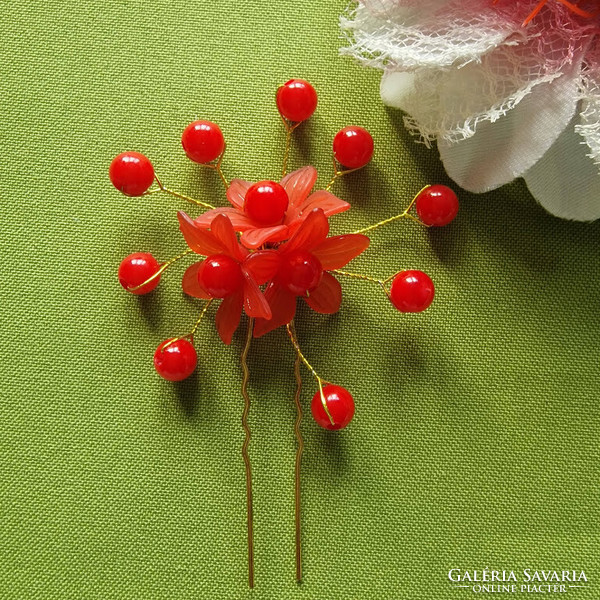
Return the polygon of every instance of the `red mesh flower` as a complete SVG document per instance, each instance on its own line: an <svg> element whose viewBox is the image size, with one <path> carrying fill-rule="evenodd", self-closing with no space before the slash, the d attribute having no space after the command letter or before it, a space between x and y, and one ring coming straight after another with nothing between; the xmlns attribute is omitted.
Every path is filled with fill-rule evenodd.
<svg viewBox="0 0 600 600"><path fill-rule="evenodd" d="M231 220L224 214L217 214L212 220L209 231L200 227L186 214L180 211L178 215L180 229L189 247L195 252L207 257L204 261L196 262L187 269L182 280L183 291L190 296L205 299L223 297L222 302L216 314L215 321L219 335L225 344L230 344L233 334L238 327L243 309L248 316L265 319L271 319L271 309L248 267L251 256L246 248L239 243ZM224 257L232 259L234 268L231 289L220 295L211 294L201 283L202 272L208 262L215 257ZM235 276L239 276L239 286L237 280ZM228 275L233 272L229 268ZM239 265L239 275L236 270Z"/></svg>
<svg viewBox="0 0 600 600"><path fill-rule="evenodd" d="M253 183L238 179L233 179L227 190L227 198L233 207L220 208L209 210L194 220L197 226L203 228L208 228L216 214L227 214L236 231L242 232L241 243L248 248L258 248L267 242L279 242L289 239L304 220L310 211L315 208L321 208L326 216L330 216L348 210L350 205L326 190L320 190L310 193L317 179L317 170L311 166L306 166L287 175L281 180L281 184L289 196L289 204L282 224L266 227L251 219L244 210L245 195Z"/></svg>
<svg viewBox="0 0 600 600"><path fill-rule="evenodd" d="M317 312L331 315L339 310L342 296L340 283L328 271L342 268L366 249L371 241L367 236L359 234L347 234L328 238L329 224L323 208L314 208L306 216L290 240L275 250L264 250L253 253L246 262L246 269L258 283L270 281L265 292L265 296L271 308L272 319L260 318L256 320L254 332L255 337L259 337L280 326L287 324L294 318L296 307L296 298L301 295L311 308Z"/></svg>

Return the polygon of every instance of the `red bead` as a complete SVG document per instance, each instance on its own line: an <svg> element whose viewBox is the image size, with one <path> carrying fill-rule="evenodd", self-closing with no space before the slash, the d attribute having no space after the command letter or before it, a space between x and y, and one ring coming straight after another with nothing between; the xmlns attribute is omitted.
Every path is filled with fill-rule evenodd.
<svg viewBox="0 0 600 600"><path fill-rule="evenodd" d="M148 279L158 271L160 267L155 258L149 253L135 253L126 257L121 263L118 270L118 277L121 284L126 290L136 295L141 295L149 293L157 287L160 281L160 275L144 286L136 290L130 289L136 287Z"/></svg>
<svg viewBox="0 0 600 600"><path fill-rule="evenodd" d="M333 153L336 160L342 165L350 169L360 168L366 165L370 161L373 154L374 144L371 134L364 128L357 126L350 126L344 128L337 133L333 141Z"/></svg>
<svg viewBox="0 0 600 600"><path fill-rule="evenodd" d="M154 180L154 169L149 159L142 154L135 152L124 152L114 158L109 168L109 177L114 187L123 193L130 196L140 196L149 189Z"/></svg>
<svg viewBox="0 0 600 600"><path fill-rule="evenodd" d="M457 215L459 208L459 204L458 199L454 191L448 187L443 185L432 185L420 192L416 201L416 211L421 221L426 224L432 226L443 226L449 224Z"/></svg>
<svg viewBox="0 0 600 600"><path fill-rule="evenodd" d="M197 354L193 346L188 340L184 339L175 340L171 344L172 337L159 345L154 356L154 366L159 375L165 379L171 381L180 381L190 376L195 370L197 363Z"/></svg>
<svg viewBox="0 0 600 600"><path fill-rule="evenodd" d="M277 108L282 116L292 122L298 122L306 120L312 116L316 109L318 100L316 92L312 85L305 80L297 79L291 79L283 85L277 90L276 99Z"/></svg>
<svg viewBox="0 0 600 600"><path fill-rule="evenodd" d="M182 144L185 152L192 161L203 164L211 162L220 156L224 150L225 144L223 133L217 124L207 121L196 121L189 124L182 133Z"/></svg>
<svg viewBox="0 0 600 600"><path fill-rule="evenodd" d="M209 295L215 298L224 298L234 293L242 288L243 284L243 277L240 266L234 259L226 255L213 255L206 258L203 262L198 271L198 280L200 284Z"/></svg>
<svg viewBox="0 0 600 600"><path fill-rule="evenodd" d="M407 270L397 274L393 281L390 292L390 300L399 311L412 313L421 312L428 308L431 304L435 295L434 285L430 277L424 272L417 270Z"/></svg>
<svg viewBox="0 0 600 600"><path fill-rule="evenodd" d="M260 224L266 226L271 226L281 224L285 215L289 202L289 198L284 188L278 183L271 181L260 181L251 186L246 192L244 206L244 210L249 217Z"/></svg>
<svg viewBox="0 0 600 600"><path fill-rule="evenodd" d="M299 296L306 296L318 286L321 280L323 271L320 261L315 256L308 252L303 250L298 250L284 255L279 271L279 282L292 293Z"/></svg>
<svg viewBox="0 0 600 600"><path fill-rule="evenodd" d="M319 426L331 430L336 430L341 429L347 426L353 418L355 410L355 406L353 398L349 391L340 386L330 384L323 387L323 393L328 411L333 421L332 423L324 408L320 392L317 392L314 396L311 403L311 411L314 419Z"/></svg>

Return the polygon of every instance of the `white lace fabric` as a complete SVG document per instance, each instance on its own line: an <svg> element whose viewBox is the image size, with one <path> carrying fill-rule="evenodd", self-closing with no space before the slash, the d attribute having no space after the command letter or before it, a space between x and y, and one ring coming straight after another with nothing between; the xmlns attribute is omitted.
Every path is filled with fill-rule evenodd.
<svg viewBox="0 0 600 600"><path fill-rule="evenodd" d="M349 44L340 51L383 71L381 90L383 101L406 112L405 126L428 146L436 140L448 173L464 188L477 192L487 191L529 172L567 130L577 143L585 144L587 157L600 166L600 20L579 17L558 0L549 0L525 28L522 23L538 4L538 0L501 0L495 4L490 0L365 0L352 6L340 22ZM545 196L536 198L551 212L562 217L586 220L600 217L600 176L585 184L589 202L578 199L571 212L563 197L566 190L544 191ZM485 142L506 158L506 166L487 160ZM518 125L520 129L528 122L539 122L525 137L515 130L512 139L508 132ZM510 152L503 151L517 142L519 147Z"/></svg>

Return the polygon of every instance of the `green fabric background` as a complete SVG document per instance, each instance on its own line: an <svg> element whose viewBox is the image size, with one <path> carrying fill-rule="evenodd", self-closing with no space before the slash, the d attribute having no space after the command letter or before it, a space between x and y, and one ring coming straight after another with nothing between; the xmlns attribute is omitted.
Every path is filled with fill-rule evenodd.
<svg viewBox="0 0 600 600"><path fill-rule="evenodd" d="M297 326L302 347L323 376L351 389L356 399L357 415L348 430L334 434L318 430L309 417L303 424L306 446L303 477L304 584L294 583L293 508L293 352L282 330L256 341L250 353L255 504L256 590L247 590L239 354L244 334L240 329L230 349L219 342L210 318L199 331L199 376L175 386L158 379L152 367L153 350L163 338L190 330L200 306L179 291L184 264L172 268L156 293L143 299L124 294L115 277L120 259L131 251L148 250L163 260L183 250L175 209L195 210L169 197L125 198L111 188L106 171L113 155L130 148L146 153L169 186L220 204L225 200L217 178L188 162L180 147L180 130L195 117L220 122L229 144L224 169L228 177L276 178L285 140L273 99L276 86L294 75L313 81L321 99L315 117L297 131L290 165L316 164L323 186L331 175L330 142L338 128L353 123L369 127L376 140L375 162L334 189L353 204L353 210L335 219L334 232L350 231L398 212L425 183L449 183L435 153L411 141L401 126L401 114L384 109L378 98L378 75L336 55L341 41L337 21L345 1L187 2L182 0L79 2L49 1L8 3L3 9L0 63L3 122L0 149L3 222L0 242L2 389L0 428L0 597L8 599L156 599L163 598L450 599L472 594L449 586L449 568L585 569L591 587L571 592L584 599L600 596L598 404L599 224L574 224L554 219L535 204L521 181L481 197L461 193L461 212L451 227L429 232L407 221L373 234L371 249L353 265L353 270L385 276L401 268L422 268L434 277L438 293L432 308L422 315L402 316L368 283L345 281L343 311L330 318L301 310ZM305 370L303 403L307 408L315 386Z"/></svg>

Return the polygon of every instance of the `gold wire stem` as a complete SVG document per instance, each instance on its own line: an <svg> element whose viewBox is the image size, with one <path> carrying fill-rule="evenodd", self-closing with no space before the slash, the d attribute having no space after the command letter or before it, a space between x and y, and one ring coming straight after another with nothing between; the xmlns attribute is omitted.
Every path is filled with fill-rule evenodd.
<svg viewBox="0 0 600 600"><path fill-rule="evenodd" d="M285 148L283 157L282 172L282 177L286 176L287 170L289 157L291 146L291 139L293 131L302 123L300 122L290 124L280 113L280 116L286 130L286 135Z"/></svg>
<svg viewBox="0 0 600 600"><path fill-rule="evenodd" d="M325 412L332 425L334 425L334 421L329 411L323 391L323 383L328 384L329 382L321 378L316 371L308 361L300 349L293 327L288 323L286 326L287 333L298 356L315 378L318 384L321 401Z"/></svg>
<svg viewBox="0 0 600 600"><path fill-rule="evenodd" d="M207 209L212 209L216 208L212 205L202 201L185 195L170 189L164 186L162 182L155 173L155 179L158 185L158 189L149 190L142 195L151 195L159 192L163 192L175 197L203 207ZM211 168L215 168L213 165Z"/></svg>
<svg viewBox="0 0 600 600"><path fill-rule="evenodd" d="M212 303L214 299L208 299L191 331L186 335L193 343L194 336L197 330L205 315Z"/></svg>
<svg viewBox="0 0 600 600"><path fill-rule="evenodd" d="M217 161L215 164L201 164L200 166L216 171L218 175L223 183L226 191L228 189L229 185L223 173L221 166L226 149L226 143L224 148Z"/></svg>
<svg viewBox="0 0 600 600"><path fill-rule="evenodd" d="M175 337L171 339L162 346L161 351L163 351L176 341L183 339L188 339L192 344L194 341L194 336L208 309L212 303L214 299L210 298L205 304L196 322L190 332L184 335Z"/></svg>
<svg viewBox="0 0 600 600"><path fill-rule="evenodd" d="M248 569L249 587L254 588L254 555L253 532L253 511L252 488L252 480L251 467L248 449L251 437L251 432L248 423L248 418L250 407L250 398L248 394L249 371L247 363L247 358L249 351L252 338L254 319L250 318L248 324L248 330L245 345L241 357L241 364L243 373L242 386L241 390L244 401L244 407L242 415L242 424L245 434L244 441L242 447L242 454L245 466L247 510L247 535L248 557Z"/></svg>
<svg viewBox="0 0 600 600"><path fill-rule="evenodd" d="M155 273L142 283L134 287L127 287L128 291L136 291L140 289L157 278L171 265L182 258L194 251L189 248L184 251L161 265L160 267Z"/></svg>
<svg viewBox="0 0 600 600"><path fill-rule="evenodd" d="M431 227L420 220L420 219L409 213L416 201L419 195L431 185L427 185L420 190L414 197L408 206L403 212L399 214L364 228L353 232L355 234L363 234L367 232L381 227L395 221L403 218L407 218L416 222L425 227Z"/></svg>
<svg viewBox="0 0 600 600"><path fill-rule="evenodd" d="M301 359L297 351L294 363L294 372L296 383L295 399L296 413L296 418L294 426L295 435L297 442L297 446L295 462L295 536L296 570L296 581L301 583L302 577L301 531L301 463L304 447L303 439L300 428L303 415L300 397L301 397L302 383L300 368ZM291 328L295 336L294 322L291 321Z"/></svg>
<svg viewBox="0 0 600 600"><path fill-rule="evenodd" d="M326 191L330 191L331 188L338 179L346 175L356 171L363 167L360 167L352 169L342 170L340 171L338 168L338 164L334 157L332 157L333 166L334 170L334 174L333 176L325 188Z"/></svg>
<svg viewBox="0 0 600 600"><path fill-rule="evenodd" d="M388 297L389 293L385 285L396 276L397 272L385 279L378 279L367 275L350 272L341 270L332 270L331 272L347 277L369 282L374 283L380 286L383 290Z"/></svg>

